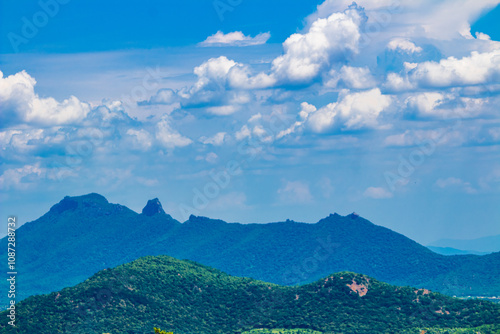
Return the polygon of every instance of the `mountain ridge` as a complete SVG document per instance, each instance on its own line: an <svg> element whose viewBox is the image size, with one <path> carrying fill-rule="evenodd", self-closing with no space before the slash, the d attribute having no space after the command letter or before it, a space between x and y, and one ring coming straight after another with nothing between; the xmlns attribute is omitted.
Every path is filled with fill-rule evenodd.
<svg viewBox="0 0 500 334"><path fill-rule="evenodd" d="M124 206L110 203L98 193L74 197L66 197L37 220L23 225L18 230L18 265L25 273L19 277L20 299L36 294L51 292L81 282L99 270L129 262L146 255L169 255L177 258L188 259L217 268L236 276L244 276L280 284L291 285L307 283L333 272L346 270L366 274L391 284L423 287L451 295L500 295L500 269L492 267L489 263L497 263L500 253L490 255L479 261L477 255L445 256L437 254L401 234L377 225L355 214L344 216L332 214L313 224L288 221L264 224L250 224L230 223L205 217L192 216L186 222L181 223L165 213L148 216L135 212ZM473 277L467 268L472 268L488 276L487 285L482 277ZM6 237L0 241L2 250L6 249Z"/></svg>
<svg viewBox="0 0 500 334"><path fill-rule="evenodd" d="M440 247L448 247L460 250L468 251L472 251L484 253L491 253L500 251L500 235L493 235L479 238L471 239L441 239L431 243L427 246Z"/></svg>

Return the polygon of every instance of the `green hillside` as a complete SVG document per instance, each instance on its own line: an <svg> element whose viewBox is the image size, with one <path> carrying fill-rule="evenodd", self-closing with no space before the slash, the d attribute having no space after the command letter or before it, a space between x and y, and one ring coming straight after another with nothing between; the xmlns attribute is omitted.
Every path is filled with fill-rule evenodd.
<svg viewBox="0 0 500 334"><path fill-rule="evenodd" d="M240 333L257 329L299 329L333 333L400 333L405 330L414 331L418 328L466 328L492 324L500 324L500 305L482 301L456 299L422 289L393 286L363 275L347 272L331 275L309 284L296 287L281 286L251 279L231 276L220 271L189 261L182 261L166 256L149 256L115 268L101 271L81 284L46 295L30 297L17 305L17 328L12 328L2 321L0 333L40 334L69 333L150 333L154 327L177 333ZM5 311L0 317L6 319Z"/></svg>
<svg viewBox="0 0 500 334"><path fill-rule="evenodd" d="M435 253L405 236L373 223L355 214L343 216L334 213L314 224L299 223L291 220L266 224L240 224L193 216L183 223L177 221L163 211L158 200L149 201L141 215L121 205L110 203L97 193L82 196L65 198L37 220L21 226L17 232L17 265L24 270L18 276L18 300L37 294L47 293L78 284L101 270L132 261L144 256L167 255L182 259L189 259L240 277L247 277L283 285L296 285L309 283L335 272L350 271L364 274L394 285L410 285L454 296L500 296L500 252L478 257L474 255L446 256ZM0 254L7 258L7 238L0 239ZM2 294L0 304L4 306L8 299ZM5 291L7 282L1 281L0 288Z"/></svg>

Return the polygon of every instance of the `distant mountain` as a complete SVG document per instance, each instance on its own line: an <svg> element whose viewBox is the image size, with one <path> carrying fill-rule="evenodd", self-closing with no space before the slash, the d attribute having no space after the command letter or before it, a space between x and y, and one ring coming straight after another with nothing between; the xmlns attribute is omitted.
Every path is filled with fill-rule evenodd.
<svg viewBox="0 0 500 334"><path fill-rule="evenodd" d="M147 255L167 255L182 259L189 259L224 271L232 275L252 278L283 285L292 285L308 283L335 272L346 271L358 272L395 285L410 285L458 296L479 295L500 296L500 264L500 252L481 257L472 255L458 256L445 256L438 254L398 233L374 224L354 214L343 216L334 213L315 224L300 223L289 220L283 222L264 224L248 224L228 223L203 217L192 216L182 224L164 212L158 200L149 201L141 215L119 204L111 204L102 195L90 194L83 196L65 198L37 220L23 225L17 231L18 300L36 294L47 293L80 283L100 270L129 262ZM0 252L7 251L7 238L0 240ZM6 285L7 281L0 281L0 288ZM6 296L2 295L2 304L5 305Z"/></svg>
<svg viewBox="0 0 500 334"><path fill-rule="evenodd" d="M500 252L500 234L495 236L491 236L474 239L463 240L457 239L443 239L433 242L427 246L441 247L445 247L454 248L460 250L466 250L480 252L485 253Z"/></svg>
<svg viewBox="0 0 500 334"><path fill-rule="evenodd" d="M27 334L78 333L150 333L155 326L177 334L192 333L239 333L257 328L267 328L306 329L331 333L421 333L417 328L440 327L438 328L487 326L500 330L500 305L482 301L456 299L422 289L392 286L363 275L347 272L330 275L307 285L295 287L286 287L246 278L234 277L217 270L189 261L180 261L167 256L141 258L133 262L99 272L81 284L46 295L30 297L17 305L16 328L9 326L6 321L0 322L0 332L5 333ZM0 314L1 319L6 319L7 311Z"/></svg>
<svg viewBox="0 0 500 334"><path fill-rule="evenodd" d="M443 247L428 246L426 247L436 253L444 255L466 255L470 254L475 255L484 255L492 253L490 252L482 252L466 250L462 250L448 247Z"/></svg>

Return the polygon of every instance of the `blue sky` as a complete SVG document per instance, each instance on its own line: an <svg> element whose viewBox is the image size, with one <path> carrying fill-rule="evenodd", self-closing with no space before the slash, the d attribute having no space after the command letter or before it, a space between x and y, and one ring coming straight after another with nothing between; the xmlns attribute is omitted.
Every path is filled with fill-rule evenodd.
<svg viewBox="0 0 500 334"><path fill-rule="evenodd" d="M48 1L24 3L0 1L0 141L2 146L0 176L2 216L16 214L22 222L36 219L65 196L96 192L140 212L147 200L158 196L167 212L182 222L190 213L241 222L266 222L290 219L312 223L334 211L344 215L354 211L376 223L398 231L424 244L440 238L470 238L500 234L500 121L498 111L500 84L500 13L497 0L421 1L282 1L238 0L169 2L161 1Z"/></svg>

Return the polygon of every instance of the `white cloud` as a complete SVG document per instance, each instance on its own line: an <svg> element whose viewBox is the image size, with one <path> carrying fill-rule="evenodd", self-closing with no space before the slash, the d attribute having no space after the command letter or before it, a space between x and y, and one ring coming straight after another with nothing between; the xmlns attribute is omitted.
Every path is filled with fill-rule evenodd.
<svg viewBox="0 0 500 334"><path fill-rule="evenodd" d="M175 103L179 101L179 98L177 94L174 90L170 89L166 88L168 89L160 89L156 94L152 96L148 102L150 104L164 104L169 105Z"/></svg>
<svg viewBox="0 0 500 334"><path fill-rule="evenodd" d="M227 75L229 71L232 67L237 65L237 62L231 60L224 56L221 56L217 58L212 58L208 60L200 65L194 68L194 73L198 76L198 80L194 87L197 90L204 87L212 81L219 82L225 82Z"/></svg>
<svg viewBox="0 0 500 334"><path fill-rule="evenodd" d="M332 14L326 18L321 18L314 21L306 34L296 33L290 36L283 44L284 54L273 60L272 65L272 72L278 80L293 83L308 83L319 75L321 70L327 67L333 62L344 61L352 55L358 53L358 44L361 36L360 31L360 25L364 22L365 18L363 11L356 6L351 6L348 10Z"/></svg>
<svg viewBox="0 0 500 334"><path fill-rule="evenodd" d="M315 106L306 102L302 102L301 105L301 109L299 113L299 115L300 121L297 121L288 128L279 132L275 138L279 139L293 133L304 124L307 119L311 113L315 112L317 110Z"/></svg>
<svg viewBox="0 0 500 334"><path fill-rule="evenodd" d="M244 35L241 31L232 32L225 34L219 30L216 34L210 36L204 41L198 44L203 47L224 46L251 46L256 45L265 44L270 37L271 36L269 32L259 34L254 37Z"/></svg>
<svg viewBox="0 0 500 334"><path fill-rule="evenodd" d="M389 107L391 103L391 97L382 94L380 89L376 88L372 90L352 93L347 90L342 91L339 97L339 102L331 103L320 109L310 115L307 122L312 131L320 133L331 129L334 125L338 125L345 129L358 129L366 127L377 127L378 123L377 119L381 113Z"/></svg>
<svg viewBox="0 0 500 334"><path fill-rule="evenodd" d="M331 70L328 75L323 78L324 86L336 88L340 84L348 88L355 89L366 89L374 87L376 84L376 80L372 75L368 67L359 67L343 66L339 71Z"/></svg>
<svg viewBox="0 0 500 334"><path fill-rule="evenodd" d="M307 183L300 181L286 181L282 188L278 189L277 193L278 193L281 201L285 203L292 204L301 204L308 203L312 202L313 198L310 192L309 186Z"/></svg>
<svg viewBox="0 0 500 334"><path fill-rule="evenodd" d="M259 138L262 142L264 142L268 143L273 141L273 136L261 125L257 125L253 127L252 134Z"/></svg>
<svg viewBox="0 0 500 334"><path fill-rule="evenodd" d="M160 144L164 147L168 149L173 149L176 147L184 147L191 144L192 140L188 138L183 136L177 131L171 127L169 117L165 115L157 125L156 134L156 138Z"/></svg>
<svg viewBox="0 0 500 334"><path fill-rule="evenodd" d="M482 113L486 113L489 111L485 107L488 102L488 98L476 98L462 97L455 93L425 92L418 94L412 95L405 99L404 103L406 106L409 112L422 117L433 117L454 118L459 117L463 118L476 116Z"/></svg>
<svg viewBox="0 0 500 334"><path fill-rule="evenodd" d="M370 198L377 199L384 199L393 197L393 196L392 192L391 192L386 189L382 187L370 187L365 190L365 191L363 195Z"/></svg>
<svg viewBox="0 0 500 334"><path fill-rule="evenodd" d="M406 0L395 1L391 0L366 0L362 2L369 18L368 24L374 24L378 27L377 36L412 36L425 37L440 40L446 40L466 37L473 38L470 34L470 25L483 13L499 4L500 0L445 0L441 1L427 0L418 1ZM320 18L342 10L352 3L352 0L325 0L318 8L316 12L309 16L306 20L309 24Z"/></svg>
<svg viewBox="0 0 500 334"><path fill-rule="evenodd" d="M257 114L252 115L250 119L249 118L248 123L256 122L257 121L261 119L262 119L262 115L261 113L257 113Z"/></svg>
<svg viewBox="0 0 500 334"><path fill-rule="evenodd" d="M223 116L231 115L232 114L239 110L240 107L236 105L226 105L222 106L219 106L207 108L207 111L212 114L214 115Z"/></svg>
<svg viewBox="0 0 500 334"><path fill-rule="evenodd" d="M250 138L251 136L251 132L247 125L243 125L241 129L235 133L235 138L239 141L246 138Z"/></svg>
<svg viewBox="0 0 500 334"><path fill-rule="evenodd" d="M453 177L448 177L450 178L443 179L441 178L436 181L436 186L437 186L442 189L456 187L463 190L468 193L471 194L477 193L477 190L473 188L469 182L466 182L461 179Z"/></svg>
<svg viewBox="0 0 500 334"><path fill-rule="evenodd" d="M229 85L234 88L245 89L257 89L268 88L273 86L278 82L273 74L274 73L269 74L262 72L254 74L252 70L248 65L239 64L233 67L229 73L228 78Z"/></svg>
<svg viewBox="0 0 500 334"><path fill-rule="evenodd" d="M27 179L33 176L36 180L46 173L44 169L40 168L39 164L35 164L33 165L24 165L23 167L10 169L5 170L0 177L0 187L3 189L8 189L12 188L17 189L24 189L28 187L30 183L34 183Z"/></svg>
<svg viewBox="0 0 500 334"><path fill-rule="evenodd" d="M195 160L200 161L200 160L204 160L211 164L216 163L218 159L218 155L217 154L213 152L210 152L203 156L201 155L196 157Z"/></svg>
<svg viewBox="0 0 500 334"><path fill-rule="evenodd" d="M477 39L482 40L491 40L491 37L488 35L484 33L480 32L476 32L475 34Z"/></svg>
<svg viewBox="0 0 500 334"><path fill-rule="evenodd" d="M434 114L437 107L442 104L445 98L443 94L438 92L425 92L425 93L414 95L409 97L404 101L407 107L418 112L419 114L424 115L430 115Z"/></svg>
<svg viewBox="0 0 500 334"><path fill-rule="evenodd" d="M433 61L420 63L410 72L409 76L410 80L422 87L436 87L443 88L455 86L477 85L500 81L500 50L496 50L489 52L481 53L473 51L470 56L459 59L453 57L449 57L438 62Z"/></svg>
<svg viewBox="0 0 500 334"><path fill-rule="evenodd" d="M223 144L227 134L226 132L220 132L211 137L200 137L200 141L204 144L209 145L219 146Z"/></svg>
<svg viewBox="0 0 500 334"><path fill-rule="evenodd" d="M36 80L24 71L3 78L3 74L0 70L0 105L2 105L2 110L0 114L0 118L3 126L22 123L35 124L45 126L66 124L75 122L84 119L90 111L90 105L82 102L73 96L60 102L51 97L45 98L40 98L35 92Z"/></svg>
<svg viewBox="0 0 500 334"><path fill-rule="evenodd" d="M423 49L422 48L415 45L414 43L407 39L401 38L395 38L390 41L387 46L388 49L393 51L400 50L409 53L417 53L422 51Z"/></svg>
<svg viewBox="0 0 500 334"><path fill-rule="evenodd" d="M410 82L407 75L403 76L400 75L396 73L388 73L387 78L387 80L385 86L387 88L391 91L396 92L407 91L412 89L415 88L413 83Z"/></svg>
<svg viewBox="0 0 500 334"><path fill-rule="evenodd" d="M153 143L153 138L151 134L147 131L143 129L136 130L134 129L128 129L126 133L126 134L130 136L132 140L132 146L139 149L148 150L152 147Z"/></svg>

